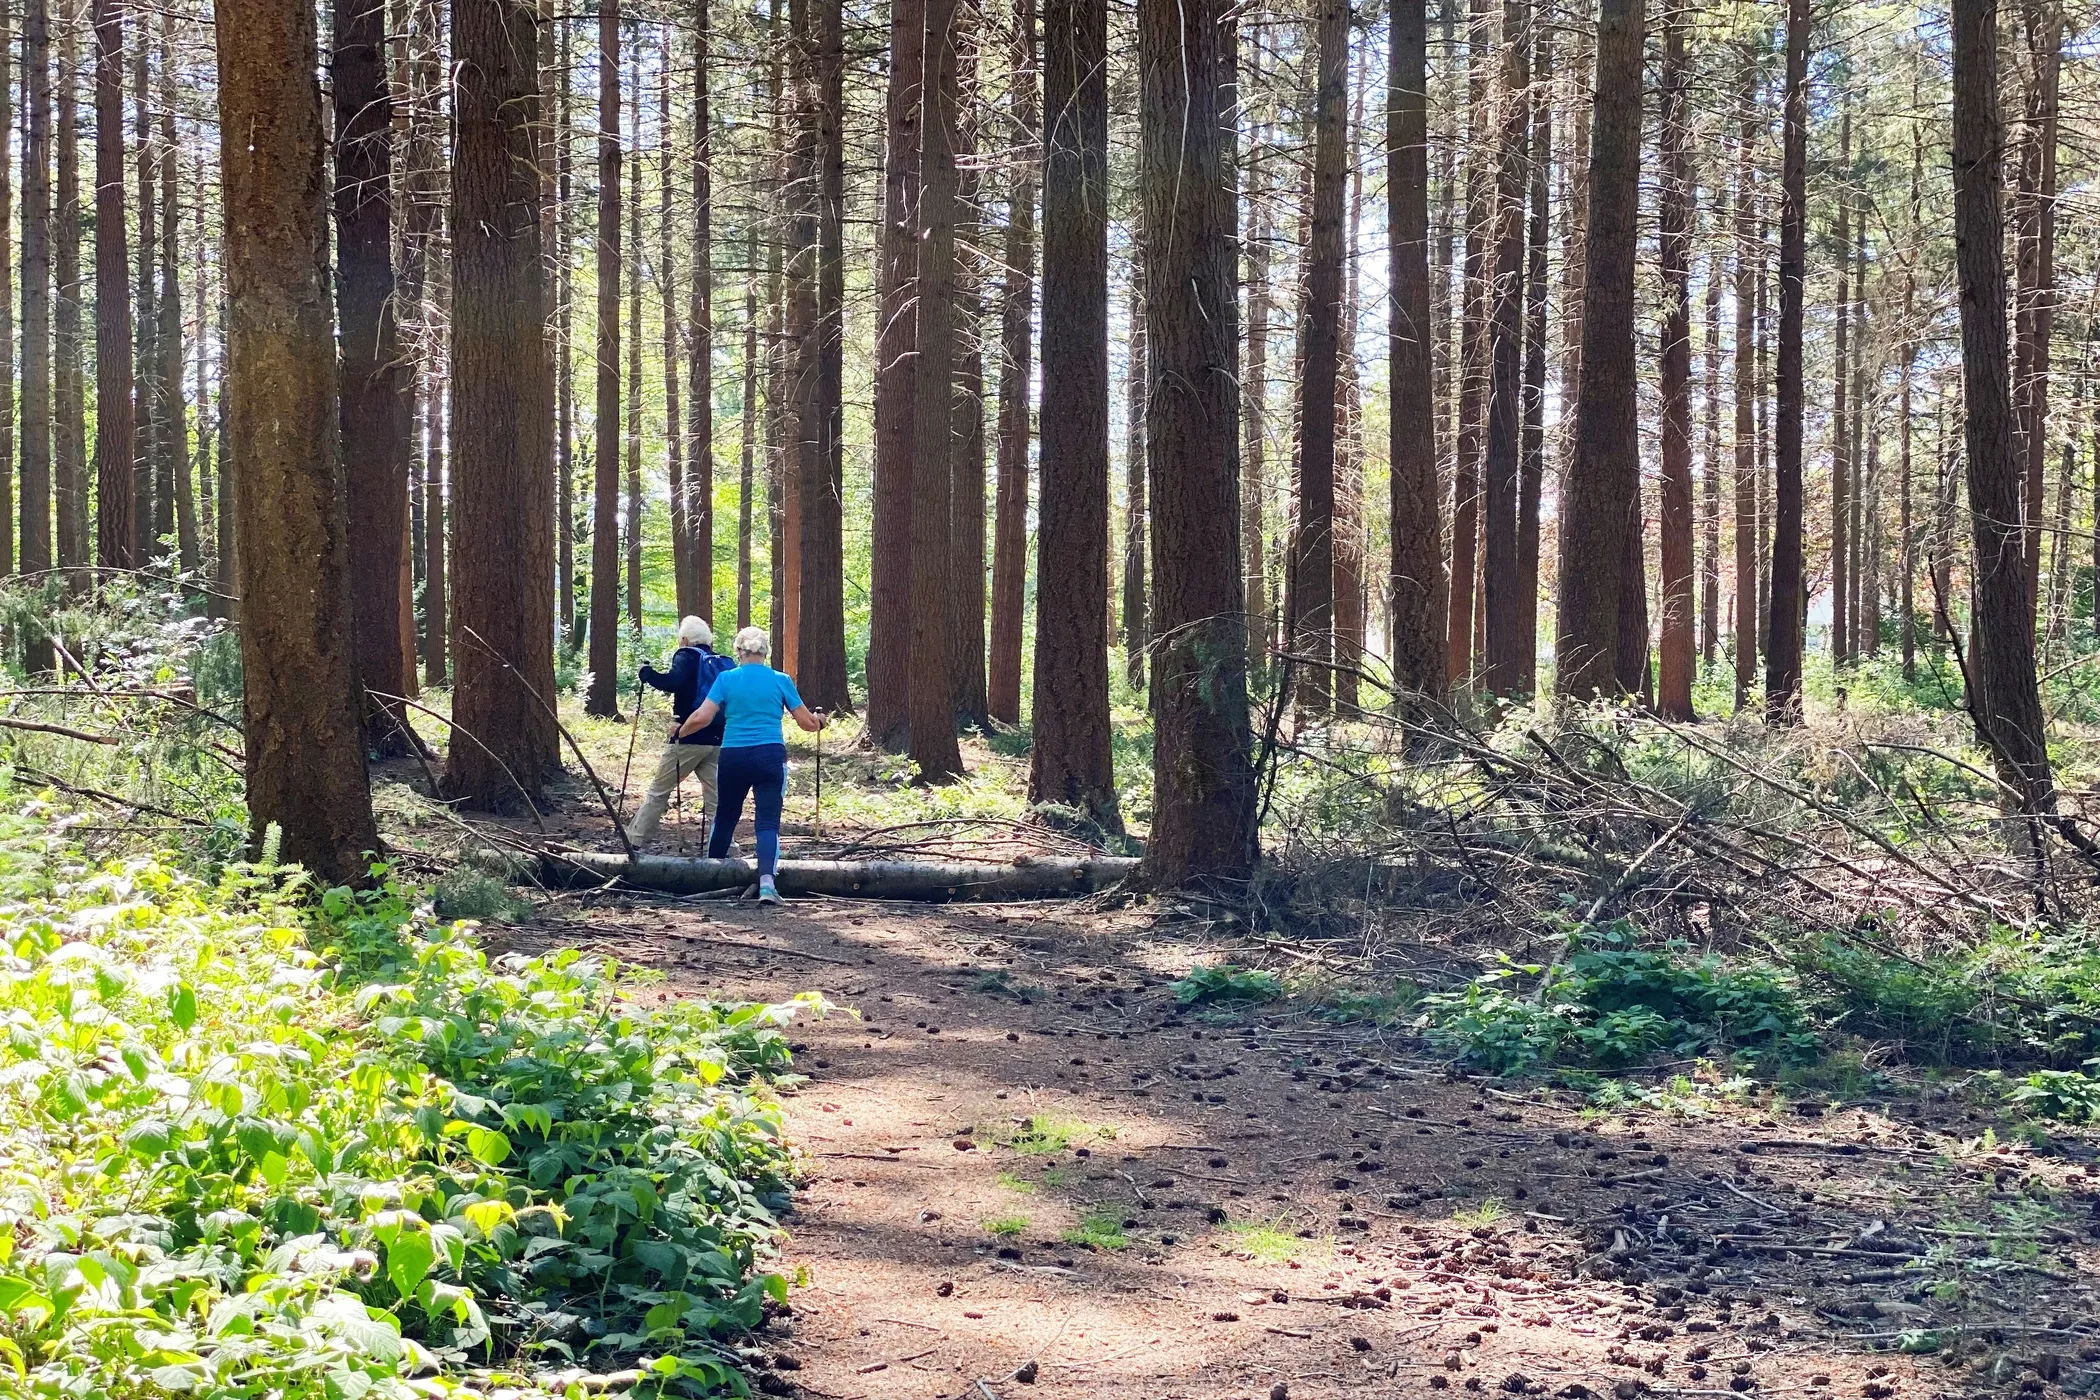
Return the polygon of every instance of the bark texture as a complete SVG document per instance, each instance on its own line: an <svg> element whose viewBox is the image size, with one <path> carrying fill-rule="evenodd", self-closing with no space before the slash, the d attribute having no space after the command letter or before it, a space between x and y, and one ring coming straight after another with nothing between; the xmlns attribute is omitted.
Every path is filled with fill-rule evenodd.
<svg viewBox="0 0 2100 1400"><path fill-rule="evenodd" d="M324 883L364 883L378 846L363 750L349 576L349 542L337 445L336 361L327 276L323 129L315 10L297 0L220 0L216 6L222 175L226 213L229 444L240 466L234 498L242 552L244 709L247 797L256 842L277 827L281 858L303 865Z"/></svg>
<svg viewBox="0 0 2100 1400"><path fill-rule="evenodd" d="M619 653L617 628L620 605L621 545L619 522L621 448L620 385L621 290L623 285L620 24L620 0L600 0L598 22L599 129L597 222L594 229L596 290L595 415L588 641L590 679L585 712L598 717L618 717Z"/></svg>
<svg viewBox="0 0 2100 1400"><path fill-rule="evenodd" d="M1390 340L1391 652L1394 683L1401 692L1440 703L1448 684L1448 653L1443 634L1445 599L1438 478L1429 252L1426 0L1395 0L1394 49L1388 108L1388 177L1392 210Z"/></svg>
<svg viewBox="0 0 2100 1400"><path fill-rule="evenodd" d="M1001 301L1001 350L988 694L989 717L1009 725L1019 723L1028 526L1031 425L1030 394L1034 297L1036 166L1040 119L1037 97L1036 0L1016 0L1013 15L1011 109L1017 151L1012 155Z"/></svg>
<svg viewBox="0 0 2100 1400"><path fill-rule="evenodd" d="M1772 514L1766 636L1766 711L1768 722L1791 725L1800 721L1805 617L1803 464L1803 326L1806 262L1805 232L1808 101L1807 77L1810 18L1807 0L1787 0L1779 270L1779 312Z"/></svg>

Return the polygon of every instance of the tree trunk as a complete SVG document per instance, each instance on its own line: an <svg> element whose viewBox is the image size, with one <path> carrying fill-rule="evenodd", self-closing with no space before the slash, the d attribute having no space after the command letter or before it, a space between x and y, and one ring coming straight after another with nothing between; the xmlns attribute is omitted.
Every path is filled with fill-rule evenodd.
<svg viewBox="0 0 2100 1400"><path fill-rule="evenodd" d="M1589 184L1590 127L1593 104L1594 50L1593 31L1586 22L1575 24L1575 49L1569 70L1570 142L1567 163L1568 205L1562 244L1562 303L1561 326L1562 358L1560 400L1563 406L1561 473L1563 489L1574 458L1580 382L1584 284L1590 199ZM1575 19L1587 22L1590 14L1590 0L1575 0Z"/></svg>
<svg viewBox="0 0 2100 1400"><path fill-rule="evenodd" d="M1042 334L1043 363L1030 801L1074 808L1110 830L1121 827L1110 750L1107 611L1109 518L1106 0L1048 0L1044 14L1044 114Z"/></svg>
<svg viewBox="0 0 2100 1400"><path fill-rule="evenodd" d="M32 580L52 569L52 418L53 374L51 337L53 212L52 189L51 75L48 0L29 0L25 18L25 139L23 164L22 257L22 459L20 465L20 568ZM24 627L25 669L34 674L53 670L55 654L48 636L32 625Z"/></svg>
<svg viewBox="0 0 2100 1400"><path fill-rule="evenodd" d="M1773 494L1766 643L1766 714L1769 723L1796 725L1801 720L1804 616L1803 388L1803 323L1806 263L1805 232L1808 101L1807 76L1810 19L1807 0L1787 0L1782 190L1779 268L1780 297Z"/></svg>
<svg viewBox="0 0 2100 1400"><path fill-rule="evenodd" d="M1519 597L1519 520L1522 485L1523 364L1525 244L1524 208L1528 184L1527 155L1530 84L1526 0L1504 0L1503 40L1502 127L1496 166L1496 189L1492 230L1492 283L1489 289L1489 377L1486 433L1484 603L1487 637L1483 683L1489 694L1510 698L1521 692L1523 608Z"/></svg>
<svg viewBox="0 0 2100 1400"><path fill-rule="evenodd" d="M1343 239L1345 273L1337 356L1337 387L1333 594L1333 651L1339 666L1333 674L1334 701L1344 713L1355 711L1359 704L1359 671L1366 661L1366 547L1365 464L1362 385L1356 346L1358 325L1361 319L1360 252L1365 154L1361 145L1371 46L1366 44L1355 51L1350 115L1345 147L1350 189L1348 214Z"/></svg>
<svg viewBox="0 0 2100 1400"><path fill-rule="evenodd" d="M1389 338L1391 578L1391 665L1396 690L1431 704L1441 703L1448 684L1448 651L1444 635L1444 580L1441 552L1441 508L1438 475L1428 214L1427 32L1426 0L1396 0L1388 112L1388 182L1391 213Z"/></svg>
<svg viewBox="0 0 2100 1400"><path fill-rule="evenodd" d="M739 630L752 624L752 533L758 422L757 414L759 349L758 316L759 258L757 218L753 217L747 228L746 255L745 312L737 534L736 626Z"/></svg>
<svg viewBox="0 0 2100 1400"><path fill-rule="evenodd" d="M541 109L533 44L535 16L528 0L453 0L452 338L450 370L455 631L454 721L480 743L454 738L448 753L447 787L472 808L511 806L518 784L534 791L560 768L554 698L552 373L546 340L546 303L535 136Z"/></svg>
<svg viewBox="0 0 2100 1400"><path fill-rule="evenodd" d="M137 305L139 309L139 454L132 464L132 510L141 564L159 557L165 531L160 526L160 477L155 470L160 462L160 439L155 437L160 419L160 361L152 342L160 333L160 311L153 306L153 260L160 249L160 223L155 216L155 171L151 126L147 122L147 36L142 18L136 45L132 46L132 134L139 150L139 261L130 274L137 278Z"/></svg>
<svg viewBox="0 0 2100 1400"><path fill-rule="evenodd" d="M911 639L908 697L910 754L926 783L947 783L963 771L953 716L952 560L949 546L952 527L951 447L955 301L957 190L956 151L959 114L956 0L927 0L923 59L919 207L913 481L910 506Z"/></svg>
<svg viewBox="0 0 2100 1400"><path fill-rule="evenodd" d="M1517 694L1529 696L1536 692L1541 506L1544 472L1544 408L1547 376L1549 187L1552 164L1553 58L1551 29L1540 25L1535 35L1536 53L1531 76L1530 196L1531 204L1526 273L1526 314L1522 456L1518 522L1515 654L1517 665Z"/></svg>
<svg viewBox="0 0 2100 1400"><path fill-rule="evenodd" d="M595 240L596 309L594 475L589 603L588 662L591 678L586 698L586 712L599 717L618 717L619 645L617 634L621 564L619 517L621 427L620 416L620 327L623 262L621 246L621 187L620 0L599 0L599 72L598 203Z"/></svg>
<svg viewBox="0 0 2100 1400"><path fill-rule="evenodd" d="M673 43L667 30L659 36L658 113L656 165L659 178L658 255L653 277L660 313L667 493L671 530L674 613L680 619L697 611L696 568L692 555L691 512L694 503L686 473L687 424L682 412L680 362L681 331L673 209L676 184L671 151ZM695 161L697 179L705 163ZM638 377L635 397L640 398Z"/></svg>
<svg viewBox="0 0 2100 1400"><path fill-rule="evenodd" d="M1010 100L1015 149L1010 166L1001 309L1001 345L991 639L987 700L990 718L1011 725L1019 723L1029 501L1031 336L1034 296L1036 161L1040 122L1037 98L1036 0L1015 0Z"/></svg>
<svg viewBox="0 0 2100 1400"><path fill-rule="evenodd" d="M1899 597L1902 673L1907 683L1916 677L1917 620L1914 589L1916 561L1916 535L1913 517L1912 421L1913 385L1919 336L1916 314L1916 261L1905 261L1899 396L1900 508ZM1908 210L1911 246L1916 247L1923 231L1922 200L1924 157L1923 124L1914 124ZM2095 518L2096 539L2100 539L2100 494L2096 494ZM2100 569L2094 571L2095 598L2100 600ZM1918 83L1914 72L1913 95L1915 99ZM2100 472L2100 454L2096 454L2096 472Z"/></svg>
<svg viewBox="0 0 2100 1400"><path fill-rule="evenodd" d="M1350 7L1346 0L1320 0L1316 13L1311 217L1300 325L1303 343L1299 437L1298 512L1291 550L1290 623L1285 649L1297 655L1294 703L1301 716L1316 717L1328 713L1333 688L1336 452L1340 342L1343 293L1343 218L1347 171L1348 58Z"/></svg>
<svg viewBox="0 0 2100 1400"><path fill-rule="evenodd" d="M1491 140L1493 94L1491 0L1472 0L1467 48L1468 137L1465 161L1465 247L1459 310L1458 413L1453 489L1448 633L1449 673L1455 685L1469 683L1474 673L1474 623L1478 587L1483 429L1482 412L1490 373L1487 337L1490 241L1494 233L1492 208L1498 194L1487 156Z"/></svg>
<svg viewBox="0 0 2100 1400"><path fill-rule="evenodd" d="M257 846L276 828L281 859L302 865L324 884L365 883L379 842L371 808L361 727L347 522L337 441L336 364L326 261L324 146L315 9L294 0L219 0L215 7L228 301L232 310L227 371L230 443L239 465L235 502L243 548L241 591L248 602L241 628L248 809Z"/></svg>
<svg viewBox="0 0 2100 1400"><path fill-rule="evenodd" d="M974 6L959 11L958 204L956 303L959 332L954 390L951 400L951 547L954 587L951 593L954 678L954 711L960 721L983 729L986 720L985 627L987 615L983 315L987 260L983 250L982 186L977 146L983 41L981 22Z"/></svg>
<svg viewBox="0 0 2100 1400"><path fill-rule="evenodd" d="M867 733L881 747L899 751L907 746L913 637L912 522L914 481L918 238L922 84L925 72L926 0L892 0L885 124L884 189L877 287L879 303L875 356L870 632L866 659Z"/></svg>
<svg viewBox="0 0 2100 1400"><path fill-rule="evenodd" d="M1257 796L1249 727L1243 575L1238 550L1238 425L1235 178L1236 26L1223 0L1138 0L1141 238L1149 281L1146 311L1151 385L1147 406L1148 455L1152 473L1154 808L1144 874L1159 886L1245 879L1258 855Z"/></svg>
<svg viewBox="0 0 2100 1400"><path fill-rule="evenodd" d="M1071 897L1104 891L1130 875L1139 863L1127 857L1047 857L1011 865L968 862L781 860L776 871L781 892L859 899L900 899L942 903L972 900L989 901ZM757 868L747 859L714 860L680 856L567 853L543 856L538 872L548 884L568 887L599 886L614 878L629 887L682 895L750 888L757 883Z"/></svg>
<svg viewBox="0 0 2100 1400"><path fill-rule="evenodd" d="M1146 397L1150 387L1147 366L1142 251L1134 252L1131 265L1128 312L1129 332L1126 373L1126 422L1131 430L1126 434L1124 540L1121 579L1122 628L1127 680L1133 690L1144 690L1147 674L1146 657L1149 644L1145 546L1148 474L1144 426Z"/></svg>
<svg viewBox="0 0 2100 1400"><path fill-rule="evenodd" d="M82 221L79 194L77 110L77 16L67 12L61 16L56 118L57 144L54 341L56 347L54 450L55 458L56 564L67 571L87 563L84 392L82 345L80 255Z"/></svg>
<svg viewBox="0 0 2100 1400"><path fill-rule="evenodd" d="M1694 220L1692 174L1686 87L1690 77L1685 38L1686 16L1674 0L1664 20L1664 51L1660 122L1661 156L1660 258L1664 300L1661 346L1661 621L1659 706L1664 718L1686 722L1693 718L1691 693L1696 669L1694 598L1694 489L1691 436L1691 367L1690 246Z"/></svg>
<svg viewBox="0 0 2100 1400"><path fill-rule="evenodd" d="M1955 0L1952 9L1954 210L1961 319L1967 476L1973 553L1970 710L1982 741L2021 812L2051 811L2055 800L2035 665L2021 522L2022 474L2007 376L2002 153L2004 135L1998 105L1996 0Z"/></svg>
<svg viewBox="0 0 2100 1400"><path fill-rule="evenodd" d="M0 385L15 383L14 249L11 231L14 226L13 144L14 126L13 26L11 13L0 5ZM0 577L16 572L15 470L16 426L16 394L0 391ZM97 562L105 567L126 567L130 560L98 556ZM119 382L120 374L98 375L98 384ZM111 1L102 0L93 13L99 24L102 7ZM98 37L98 83L100 74Z"/></svg>
<svg viewBox="0 0 2100 1400"><path fill-rule="evenodd" d="M2040 593L2046 468L2050 342L2055 308L2054 247L2055 243L2059 90L2064 17L2060 0L2021 0L2018 20L2028 48L2024 85L2026 98L2013 216L2018 288L2013 310L2016 320L2014 379L2015 430L2022 461L2022 506L2029 634L2033 634Z"/></svg>
<svg viewBox="0 0 2100 1400"><path fill-rule="evenodd" d="M1749 705L1755 683L1760 630L1756 435L1755 415L1758 393L1754 353L1755 279L1753 261L1757 229L1752 197L1758 129L1756 49L1745 43L1742 54L1733 249L1735 314L1733 347L1734 395L1733 445L1734 571L1734 706L1739 713Z"/></svg>
<svg viewBox="0 0 2100 1400"><path fill-rule="evenodd" d="M1556 642L1556 695L1564 701L1583 701L1625 689L1618 665L1623 634L1638 628L1645 653L1645 617L1627 616L1622 595L1628 550L1639 551L1638 426L1635 397L1634 282L1640 152L1643 0L1602 0L1599 15L1589 178L1589 223L1586 230L1581 353L1575 448L1562 493L1560 585Z"/></svg>
<svg viewBox="0 0 2100 1400"><path fill-rule="evenodd" d="M200 563L189 457L189 416L184 390L184 352L179 237L181 222L179 150L175 120L176 88L171 40L172 9L162 8L160 38L160 132L159 175L161 190L157 352L160 358L160 466L157 474L168 501L179 566L185 573L195 570ZM401 586L395 587L397 646L407 647L400 619L408 605ZM405 479L407 456L406 431L408 408L405 396L401 410L404 428L401 452ZM405 546L406 512L404 507L396 533ZM397 573L406 563L399 547L395 552ZM408 685L413 688L412 659L408 659Z"/></svg>
<svg viewBox="0 0 2100 1400"><path fill-rule="evenodd" d="M694 129L692 280L688 318L690 330L690 418L683 514L686 532L684 582L679 605L681 614L690 611L712 624L714 620L714 453L712 171L714 155L710 87L711 37L709 0L699 0L695 8L693 114ZM669 169L667 160L665 210L669 221ZM671 257L667 234L666 259Z"/></svg>
<svg viewBox="0 0 2100 1400"><path fill-rule="evenodd" d="M1707 253L1703 350L1705 431L1702 458L1699 561L1700 595L1699 647L1701 666L1711 667L1719 654L1721 541L1721 309L1726 260L1718 241L1726 237L1729 222L1725 138L1717 132L1714 138L1716 159L1712 179L1712 229L1716 239Z"/></svg>
<svg viewBox="0 0 2100 1400"><path fill-rule="evenodd" d="M1250 651L1257 666L1265 662L1273 646L1274 624L1267 607L1266 530L1266 405L1268 394L1268 344L1271 333L1270 243L1273 235L1270 184L1264 153L1268 135L1258 123L1251 135L1246 159L1247 189L1245 200L1248 231L1243 246L1248 318L1243 373L1242 415L1241 544ZM1249 89L1258 91L1262 85L1261 45L1250 45Z"/></svg>
<svg viewBox="0 0 2100 1400"><path fill-rule="evenodd" d="M1849 186L1852 122L1848 95L1842 120L1838 177L1836 234L1838 283L1835 316L1835 364L1831 417L1831 543L1830 566L1832 608L1831 657L1833 667L1847 666L1853 658L1851 627L1853 582L1850 571L1850 523L1853 470L1848 432L1848 389L1851 359L1848 336L1851 307L1848 285L1851 270L1849 220L1851 193Z"/></svg>
<svg viewBox="0 0 2100 1400"><path fill-rule="evenodd" d="M573 136L571 113L573 82L569 24L561 23L557 60L557 111L554 130L557 200L554 294L556 299L553 351L556 365L556 429L558 521L559 624L566 645L572 653L582 644L587 629L581 599L588 598L588 587L578 573L575 551L578 533L575 494L575 376L573 327L574 293L570 251L572 206Z"/></svg>
<svg viewBox="0 0 2100 1400"><path fill-rule="evenodd" d="M646 257L641 220L642 167L639 160L634 164L633 187L622 201L627 226L620 264L627 301L622 340L626 355L621 445L624 453L625 516L621 533L625 610L630 631L639 639L644 620L643 589L641 454L642 360L642 265ZM640 44L632 44L626 59L628 70L623 92L638 143L641 127Z"/></svg>
<svg viewBox="0 0 2100 1400"><path fill-rule="evenodd" d="M365 687L382 695L404 695L412 683L413 659L404 649L400 630L402 554L408 511L408 471L413 427L410 374L398 332L392 250L391 97L386 54L386 11L383 0L336 0L330 70L336 126L334 208L337 255L335 290L341 330L340 448L350 526L350 566L358 669ZM367 745L383 756L407 752L413 745L399 706L380 700L365 708ZM180 328L165 312L173 289L163 288L162 350ZM173 416L161 415L166 438L174 434Z"/></svg>
<svg viewBox="0 0 2100 1400"><path fill-rule="evenodd" d="M842 212L844 200L843 95L843 22L840 0L798 0L807 8L798 28L797 52L809 66L806 76L803 188L813 237L813 299L801 344L806 356L799 375L799 583L795 659L797 681L807 702L821 708L850 712L844 636L843 487L843 275Z"/></svg>

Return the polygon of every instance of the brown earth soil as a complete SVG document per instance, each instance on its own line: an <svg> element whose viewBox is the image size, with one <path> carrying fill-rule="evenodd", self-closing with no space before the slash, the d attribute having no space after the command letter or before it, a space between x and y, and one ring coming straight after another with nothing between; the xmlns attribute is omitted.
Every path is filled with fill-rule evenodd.
<svg viewBox="0 0 2100 1400"><path fill-rule="evenodd" d="M2100 1391L2099 1167L2077 1142L2044 1152L1995 1136L1960 1099L1928 1088L1877 1100L1775 1100L1768 1091L1682 1096L1678 1108L1585 1113L1581 1095L1453 1075L1403 1028L1320 1020L1296 999L1240 1011L1178 1010L1167 982L1209 955L1202 929L1073 905L929 907L807 900L778 911L742 904L592 895L501 937L523 950L572 944L660 970L658 996L777 1000L817 989L838 1009L795 1030L804 1082L784 1093L786 1127L808 1163L781 1266L799 1285L755 1358L763 1391L840 1400L1047 1397L1300 1397L1418 1394L1952 1396Z"/></svg>

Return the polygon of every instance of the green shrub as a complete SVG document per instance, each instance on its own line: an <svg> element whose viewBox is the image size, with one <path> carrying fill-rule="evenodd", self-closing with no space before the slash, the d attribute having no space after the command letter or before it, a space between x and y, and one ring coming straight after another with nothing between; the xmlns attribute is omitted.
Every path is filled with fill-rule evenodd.
<svg viewBox="0 0 2100 1400"><path fill-rule="evenodd" d="M317 920L285 896L298 882L268 870L234 870L212 886L151 859L92 869L40 822L0 815L0 1019L7 1027L0 1133L0 1366L33 1395L397 1400L439 1394L467 1362L520 1372L572 1359L598 1369L642 1357L651 1388L685 1394L744 1387L720 1345L754 1325L787 1285L768 1269L792 1165L762 1085L789 1067L782 1026L797 1008L635 1003L616 968L575 954L489 959L465 927L430 927L397 891L328 894Z"/></svg>
<svg viewBox="0 0 2100 1400"><path fill-rule="evenodd" d="M2087 1061L2087 1073L2053 1070L2044 1070L2029 1074L2007 1094L2007 1101L2034 1116L2080 1123L2100 1121L2100 1057Z"/></svg>
<svg viewBox="0 0 2100 1400"><path fill-rule="evenodd" d="M1178 1004L1185 1006L1213 1002L1274 1000L1283 994L1281 982L1273 972L1242 968L1227 962L1196 967L1187 976L1169 984Z"/></svg>
<svg viewBox="0 0 2100 1400"><path fill-rule="evenodd" d="M1656 949L1640 947L1624 924L1579 938L1566 960L1549 968L1505 963L1458 988L1425 996L1419 1025L1439 1050L1501 1074L1519 1074L1555 1064L1610 1070L1627 1067L1660 1053L1687 1056L1727 1048L1790 1060L1814 1054L1819 1044L1792 989L1775 969L1753 962L1730 963L1711 953L1693 959L1679 943ZM1520 991L1519 979L1536 979Z"/></svg>

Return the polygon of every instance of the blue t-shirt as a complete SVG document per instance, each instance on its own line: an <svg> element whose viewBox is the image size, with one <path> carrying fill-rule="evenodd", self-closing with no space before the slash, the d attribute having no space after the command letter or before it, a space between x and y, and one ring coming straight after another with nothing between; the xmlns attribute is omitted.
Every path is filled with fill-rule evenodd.
<svg viewBox="0 0 2100 1400"><path fill-rule="evenodd" d="M801 707L803 702L791 678L760 661L740 664L722 674L714 682L707 698L719 706L727 717L722 746L729 748L782 744L781 713Z"/></svg>

